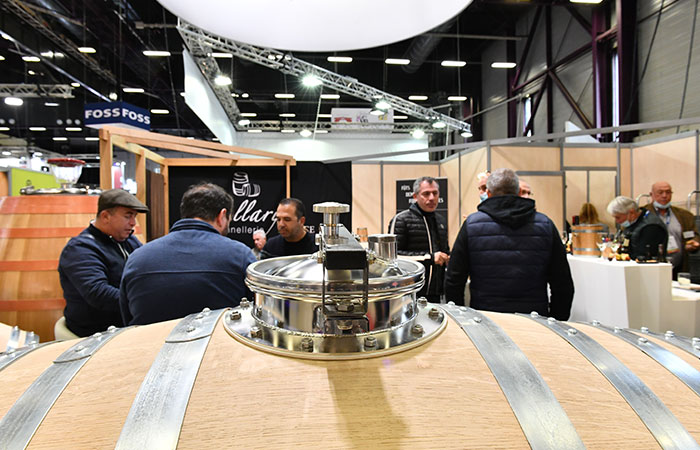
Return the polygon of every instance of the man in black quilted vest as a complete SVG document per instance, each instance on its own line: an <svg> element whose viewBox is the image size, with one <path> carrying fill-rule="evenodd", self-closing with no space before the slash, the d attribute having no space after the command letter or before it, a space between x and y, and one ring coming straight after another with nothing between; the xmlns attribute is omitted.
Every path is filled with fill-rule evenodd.
<svg viewBox="0 0 700 450"><path fill-rule="evenodd" d="M440 197L439 188L435 179L431 177L420 177L413 184L413 197L415 201L408 209L397 214L389 224L389 233L397 235L397 253L401 257L417 260L425 266L425 286L418 292L418 296L425 296L430 302L439 303L443 291L445 267L450 257L446 223L444 218L435 213Z"/></svg>
<svg viewBox="0 0 700 450"><path fill-rule="evenodd" d="M446 273L445 291L446 299L464 306L464 293L467 280L470 276L471 307L480 310L529 313L533 311L562 320L569 318L574 291L573 282L565 252L556 227L546 215L535 211L535 200L519 196L519 180L515 172L509 169L496 169L487 180L488 198L477 207L478 211L470 215L462 226L453 247ZM551 298L547 289L548 283L551 290Z"/></svg>

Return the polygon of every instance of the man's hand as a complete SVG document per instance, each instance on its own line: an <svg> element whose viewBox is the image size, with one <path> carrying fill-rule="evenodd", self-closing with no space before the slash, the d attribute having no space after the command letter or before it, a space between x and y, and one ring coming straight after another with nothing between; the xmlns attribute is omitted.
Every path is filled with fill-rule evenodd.
<svg viewBox="0 0 700 450"><path fill-rule="evenodd" d="M436 252L434 255L434 260L435 264L440 265L446 265L449 261L449 255L443 252Z"/></svg>
<svg viewBox="0 0 700 450"><path fill-rule="evenodd" d="M688 251L694 251L700 248L700 244L698 241L694 240L690 240L686 242L685 246L685 250Z"/></svg>

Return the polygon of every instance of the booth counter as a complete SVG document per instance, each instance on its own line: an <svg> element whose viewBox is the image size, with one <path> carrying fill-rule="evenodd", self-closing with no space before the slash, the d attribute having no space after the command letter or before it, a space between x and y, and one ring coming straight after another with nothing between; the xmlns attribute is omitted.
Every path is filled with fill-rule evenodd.
<svg viewBox="0 0 700 450"><path fill-rule="evenodd" d="M628 328L648 327L651 331L663 333L669 329L680 335L691 337L700 335L700 294L692 293L672 288L672 267L670 263L654 264L641 264L634 262L608 261L600 258L568 255L568 259L575 287L575 291L570 320L589 322L595 320L607 325Z"/></svg>

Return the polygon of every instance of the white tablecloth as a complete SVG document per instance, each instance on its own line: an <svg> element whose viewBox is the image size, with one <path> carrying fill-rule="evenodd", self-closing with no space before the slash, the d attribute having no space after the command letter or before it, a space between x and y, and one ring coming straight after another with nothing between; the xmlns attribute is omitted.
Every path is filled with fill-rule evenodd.
<svg viewBox="0 0 700 450"><path fill-rule="evenodd" d="M671 294L672 268L671 264L640 264L632 262L608 261L600 258L568 255L575 288L575 292L570 321L588 321L597 320L606 325L612 326L638 328L645 326L657 333L676 328L678 334L682 334L680 326L685 323L683 330L687 332L689 328L680 315L674 314Z"/></svg>

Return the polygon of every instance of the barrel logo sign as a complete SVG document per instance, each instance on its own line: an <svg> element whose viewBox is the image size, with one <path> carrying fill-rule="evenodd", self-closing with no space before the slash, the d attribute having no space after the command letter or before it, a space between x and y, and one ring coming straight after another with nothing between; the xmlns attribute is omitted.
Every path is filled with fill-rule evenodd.
<svg viewBox="0 0 700 450"><path fill-rule="evenodd" d="M232 185L232 191L236 199L237 207L231 221L231 232L237 234L249 234L256 229L261 228L265 229L268 234L275 223L275 210L266 210L262 209L257 206L258 198L261 194L261 185L251 182L248 173L244 172L237 172L233 174ZM271 224L265 223L271 220Z"/></svg>
<svg viewBox="0 0 700 450"><path fill-rule="evenodd" d="M150 125L151 121L150 114L147 110L132 105L125 102L109 102L107 103L89 103L84 106L84 124L89 127L94 128L100 128L105 125L112 125L126 128L150 130Z"/></svg>

